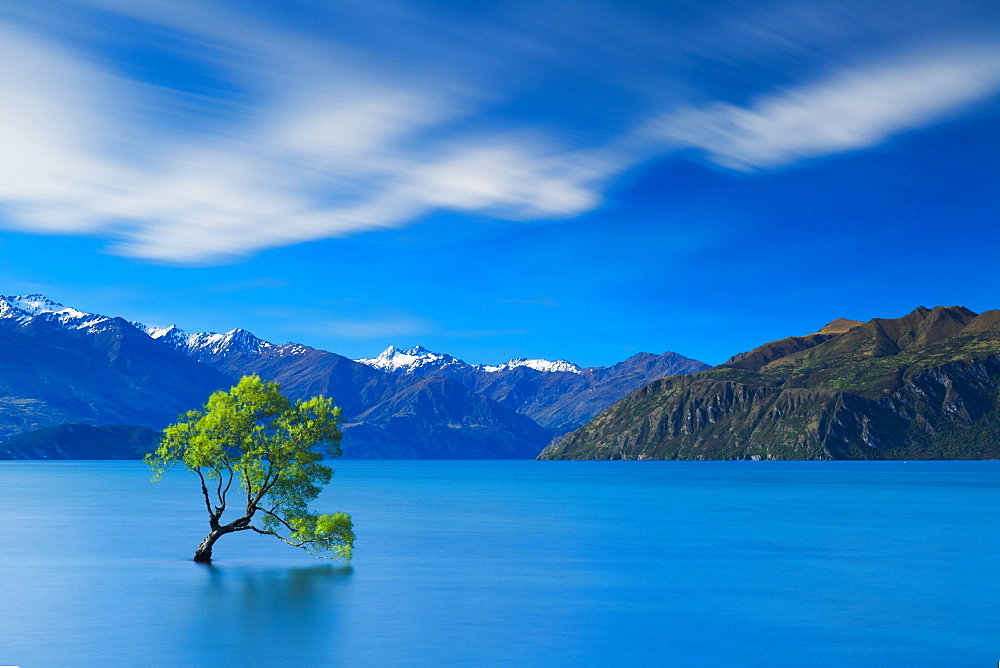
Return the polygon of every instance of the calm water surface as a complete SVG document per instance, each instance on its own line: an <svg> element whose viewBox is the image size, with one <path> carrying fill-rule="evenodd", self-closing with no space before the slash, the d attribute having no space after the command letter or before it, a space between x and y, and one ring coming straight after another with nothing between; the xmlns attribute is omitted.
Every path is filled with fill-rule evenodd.
<svg viewBox="0 0 1000 668"><path fill-rule="evenodd" d="M156 485L138 462L0 462L0 664L29 666L542 665L819 665L994 666L1000 658L1000 463L596 462L343 462L316 509L353 513L359 538L352 568L332 566L266 536L229 535L216 544L216 566L202 567L188 560L207 527L195 478L179 470Z"/></svg>

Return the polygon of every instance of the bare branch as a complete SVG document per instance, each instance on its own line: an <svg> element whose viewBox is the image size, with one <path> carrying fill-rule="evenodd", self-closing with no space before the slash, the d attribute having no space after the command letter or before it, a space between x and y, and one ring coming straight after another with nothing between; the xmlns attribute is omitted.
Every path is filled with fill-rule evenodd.
<svg viewBox="0 0 1000 668"><path fill-rule="evenodd" d="M213 468L218 477L216 492L216 494L219 504L218 506L220 514L224 510L225 504L222 493L222 475L221 471L217 468Z"/></svg>
<svg viewBox="0 0 1000 668"><path fill-rule="evenodd" d="M247 512L249 512L253 505L251 501L252 494L251 493L251 483L249 474L248 469L244 465L243 469L245 485L246 489L247 501Z"/></svg>
<svg viewBox="0 0 1000 668"><path fill-rule="evenodd" d="M210 517L210 523L215 522L218 516L214 514L211 504L210 496L207 487L205 479L199 467L193 468L200 478L202 491L205 501L207 510Z"/></svg>
<svg viewBox="0 0 1000 668"><path fill-rule="evenodd" d="M229 478L225 488L223 491L223 507L225 504L225 498L230 488L234 478L234 471L230 466L229 470Z"/></svg>

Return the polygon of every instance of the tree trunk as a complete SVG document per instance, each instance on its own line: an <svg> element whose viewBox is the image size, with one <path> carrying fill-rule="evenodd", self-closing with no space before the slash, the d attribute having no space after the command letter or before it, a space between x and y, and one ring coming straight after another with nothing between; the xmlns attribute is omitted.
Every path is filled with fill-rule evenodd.
<svg viewBox="0 0 1000 668"><path fill-rule="evenodd" d="M203 540L196 550L194 557L194 561L201 563L211 563L212 549L214 544L225 532L223 532L213 529Z"/></svg>

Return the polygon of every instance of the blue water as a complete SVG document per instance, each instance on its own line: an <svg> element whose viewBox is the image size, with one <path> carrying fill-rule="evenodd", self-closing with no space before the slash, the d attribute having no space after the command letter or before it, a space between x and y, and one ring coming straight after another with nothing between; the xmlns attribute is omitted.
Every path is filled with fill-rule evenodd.
<svg viewBox="0 0 1000 668"><path fill-rule="evenodd" d="M988 666L1000 661L1000 463L598 462L344 462L316 508L352 512L359 536L353 567L332 566L266 536L228 535L216 545L213 568L188 561L207 526L195 479L181 470L154 485L142 463L4 462L0 465L0 664L27 666L128 666L657 665Z"/></svg>

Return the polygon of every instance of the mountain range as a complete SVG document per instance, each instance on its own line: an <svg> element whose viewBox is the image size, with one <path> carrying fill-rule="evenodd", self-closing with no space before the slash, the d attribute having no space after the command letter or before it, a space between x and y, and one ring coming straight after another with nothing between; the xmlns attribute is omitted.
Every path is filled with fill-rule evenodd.
<svg viewBox="0 0 1000 668"><path fill-rule="evenodd" d="M35 429L67 423L99 424L130 424L161 428L183 411L199 406L211 392L232 383L230 377L154 340L123 319L90 314L56 304L36 295L18 298L0 298L0 438L6 438Z"/></svg>
<svg viewBox="0 0 1000 668"><path fill-rule="evenodd" d="M992 310L979 314L959 306L919 308L904 317L861 322L840 318L813 334L774 341L733 357L726 363L695 374L659 379L633 392L582 427L551 443L539 457L545 459L962 459L1000 458L1000 311Z"/></svg>
<svg viewBox="0 0 1000 668"><path fill-rule="evenodd" d="M689 374L708 369L708 365L671 352L660 354L639 353L614 366L581 368L565 360L515 359L498 366L470 365L450 356L431 352L421 347L399 349L390 346L376 358L357 361L403 378L447 378L457 381L470 390L532 419L555 434L565 433L581 426L601 410L646 383L665 376Z"/></svg>
<svg viewBox="0 0 1000 668"><path fill-rule="evenodd" d="M456 358L421 348L401 349L391 347L375 358L356 360L296 343L271 344L240 328L223 334L185 332L177 327L159 328L66 307L39 295L0 298L0 439L37 432L15 448L0 444L0 458L22 457L27 452L66 456L66 434L80 434L85 426L131 425L137 428L160 429L186 410L199 407L213 390L229 388L240 376L253 373L280 383L286 395L296 399L322 393L333 398L345 415L343 449L347 458L533 458L552 438L584 424L590 417L635 389L667 374L698 372L708 366L673 353L636 355L611 367L580 368L570 362L520 359L494 366L467 364ZM87 432L88 443L111 442L126 432ZM144 440L131 431L129 444L112 450L120 454Z"/></svg>

